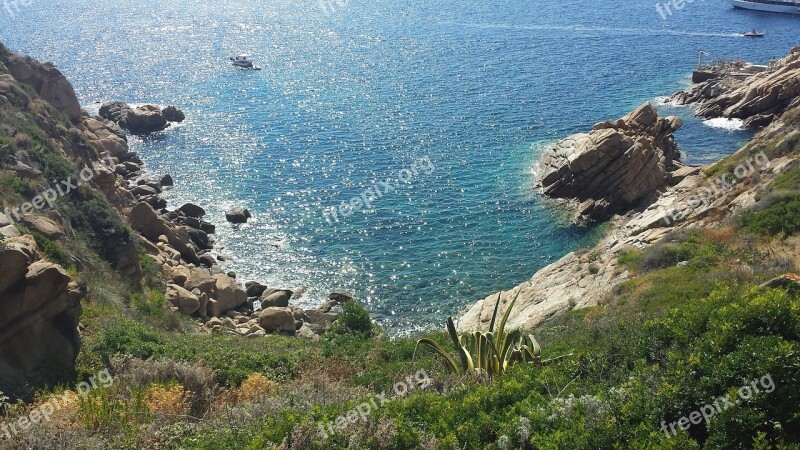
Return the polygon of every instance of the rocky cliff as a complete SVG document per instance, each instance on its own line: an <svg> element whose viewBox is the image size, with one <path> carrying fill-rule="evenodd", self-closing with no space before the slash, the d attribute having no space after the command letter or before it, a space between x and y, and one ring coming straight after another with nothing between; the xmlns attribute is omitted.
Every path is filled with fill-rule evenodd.
<svg viewBox="0 0 800 450"><path fill-rule="evenodd" d="M775 63L765 72L743 79L728 76L700 83L690 90L676 93L672 98L679 104L698 104L697 114L707 118L722 117L743 119L749 127L764 127L787 111L796 108L800 103L800 47L793 48L787 57Z"/></svg>
<svg viewBox="0 0 800 450"><path fill-rule="evenodd" d="M535 327L557 314L574 309L599 305L616 286L632 277L618 262L619 257L629 249L651 246L672 231L698 226L716 226L730 219L740 211L755 204L766 185L797 159L797 137L800 126L800 92L796 88L800 75L800 53L795 48L787 58L779 62L773 71L743 80L712 81L700 84L689 92L707 92L720 83L726 84L707 99L703 93L698 113L750 119L766 113L772 117L764 128L746 145L730 157L716 164L696 169L679 169L674 180L677 184L667 187L655 197L648 206L611 219L613 226L606 236L593 248L569 254L534 274L531 279L500 294L501 306L518 296L517 302L510 316L510 323L527 328ZM498 293L479 301L462 313L457 322L460 330L484 329L488 326ZM592 160L614 154L593 149L600 140L603 125L578 139L582 144L562 144L571 156L585 153L587 148L596 153ZM559 175L569 160L570 156L560 158ZM694 98L695 94L678 92L675 98ZM606 167L614 166L611 160L594 163ZM554 149L546 157L552 161ZM564 177L552 175L548 181ZM543 165L552 166L551 162L543 161ZM605 173L598 178L608 178L609 174Z"/></svg>
<svg viewBox="0 0 800 450"><path fill-rule="evenodd" d="M623 212L643 202L654 199L660 190L680 180L687 173L679 162L680 154L672 134L682 126L681 118L674 117L659 117L654 107L647 103L620 119L596 124L589 133L576 134L560 141L545 151L539 163L539 176L536 181L546 195L555 198L576 200L579 204L577 209L578 215L592 219L604 219L616 213Z"/></svg>
<svg viewBox="0 0 800 450"><path fill-rule="evenodd" d="M61 266L42 260L39 254L39 249L31 236L26 235L8 239L0 243L0 385L5 393L13 396L26 395L29 387L69 380L72 375L70 370L80 349L80 341L78 329L81 306L80 302L86 293L86 287L79 284ZM0 214L0 223L4 218Z"/></svg>

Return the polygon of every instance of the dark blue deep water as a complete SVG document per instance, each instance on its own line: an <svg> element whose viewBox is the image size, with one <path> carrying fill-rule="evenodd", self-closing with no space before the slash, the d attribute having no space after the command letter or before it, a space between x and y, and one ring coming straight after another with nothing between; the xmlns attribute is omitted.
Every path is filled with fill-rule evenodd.
<svg viewBox="0 0 800 450"><path fill-rule="evenodd" d="M741 57L763 63L797 45L799 18L734 10L723 0L697 0L663 21L652 0L598 2L586 0L443 1L325 0L325 8L316 0L143 1L27 0L31 6L0 8L0 38L13 49L56 64L68 75L87 110L106 100L179 105L189 116L184 125L131 144L154 174L172 173L178 185L166 194L173 207L188 200L204 205L218 228L217 245L241 279L257 279L274 287L307 288L303 305L315 305L333 289L348 289L366 301L377 319L393 333L429 326L480 298L523 281L541 267L597 238L599 230L566 225L559 213L548 208L531 187L531 171L539 151L548 143L686 86L700 48L716 57ZM689 109L661 108L688 119L677 138L690 163L709 162L735 150L748 136L747 132L713 128L693 119ZM349 201L376 182L396 177L425 155L436 169L418 172L370 206L329 225L322 209ZM249 206L256 218L244 227L227 225L223 210L234 205ZM226 59L234 53L250 53L263 71L235 71ZM766 39L749 40L736 34L756 27L768 31Z"/></svg>

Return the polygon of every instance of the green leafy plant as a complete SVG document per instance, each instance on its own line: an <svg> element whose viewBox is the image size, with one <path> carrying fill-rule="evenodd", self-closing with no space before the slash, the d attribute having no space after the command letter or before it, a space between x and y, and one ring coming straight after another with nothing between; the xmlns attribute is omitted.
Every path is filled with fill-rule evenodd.
<svg viewBox="0 0 800 450"><path fill-rule="evenodd" d="M351 300L344 303L343 307L343 311L339 318L334 324L332 331L333 335L354 335L360 337L371 337L374 333L374 327L368 311L362 304L354 300Z"/></svg>
<svg viewBox="0 0 800 450"><path fill-rule="evenodd" d="M499 310L501 292L498 296L488 331L478 331L462 333L459 337L452 317L448 318L446 322L447 330L457 352L459 363L436 342L427 338L418 339L415 351L415 357L420 345L427 345L443 358L449 370L458 374L468 373L485 374L492 377L505 373L513 363L527 363L540 364L553 360L541 361L541 347L532 334L525 334L518 327L506 332L507 319L520 293L516 295L498 323L496 322Z"/></svg>

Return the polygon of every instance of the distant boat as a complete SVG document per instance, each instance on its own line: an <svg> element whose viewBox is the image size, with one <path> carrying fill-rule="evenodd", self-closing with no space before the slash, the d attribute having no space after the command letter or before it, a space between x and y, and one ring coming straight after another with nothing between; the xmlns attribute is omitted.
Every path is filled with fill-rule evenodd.
<svg viewBox="0 0 800 450"><path fill-rule="evenodd" d="M744 37L756 37L760 38L765 36L766 33L762 32L759 32L755 30L751 31L753 32L748 32L743 34Z"/></svg>
<svg viewBox="0 0 800 450"><path fill-rule="evenodd" d="M769 12L792 14L800 14L800 0L731 0L732 4L735 8Z"/></svg>
<svg viewBox="0 0 800 450"><path fill-rule="evenodd" d="M260 68L255 66L248 58L249 55L237 55L239 56L229 58L234 66L247 69L260 70Z"/></svg>

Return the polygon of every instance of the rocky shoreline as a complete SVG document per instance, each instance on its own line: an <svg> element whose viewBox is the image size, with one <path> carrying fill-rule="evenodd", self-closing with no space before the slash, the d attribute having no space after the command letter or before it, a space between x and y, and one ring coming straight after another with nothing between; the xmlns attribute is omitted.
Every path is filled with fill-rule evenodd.
<svg viewBox="0 0 800 450"><path fill-rule="evenodd" d="M519 296L508 322L526 328L532 328L565 311L602 304L615 287L633 276L618 261L620 255L633 248L639 249L652 245L671 232L691 227L719 225L758 200L762 187L795 160L790 156L763 153L777 139L787 134L782 121L784 116L800 108L800 47L796 47L768 71L745 79L728 78L709 80L672 96L676 103L695 106L697 115L706 118L724 117L742 119L749 127L761 129L752 140L731 157L744 160L743 164L726 167L724 173L735 180L730 183L724 176L711 179L704 174L713 164L697 168L681 167L674 157L672 143L652 146L668 130L677 129L679 123L670 118L658 119L654 108L643 105L621 120L597 124L589 133L569 137L545 152L540 165L543 169L538 181L545 195L567 199L575 209L575 216L602 219L616 212L609 220L612 225L604 238L591 249L570 253L535 273L530 280L499 294L502 307ZM478 301L459 315L457 325L460 330L478 330L487 328L498 297L497 293ZM642 114L647 117L646 123L666 123L652 132L626 137L631 121L638 122ZM618 173L636 173L635 177L619 180ZM621 169L614 162L621 154L624 161Z"/></svg>
<svg viewBox="0 0 800 450"><path fill-rule="evenodd" d="M329 330L339 315L331 310L340 304L354 299L348 293L331 292L328 302L313 310L305 310L289 303L295 294L292 290L269 288L256 281L249 281L242 286L233 272L224 273L217 264L219 260L213 257L215 225L204 220L205 210L199 205L187 203L173 210L167 209L167 202L160 195L173 184L171 175L165 174L158 180L152 179L145 173L141 160L129 151L125 137L120 131L123 127L133 134L145 134L164 130L173 122L183 121L186 115L175 106L169 106L163 110L153 104L133 108L122 102L112 102L101 105L99 116L82 118L91 142L103 142L102 149L115 149L108 155L118 160L116 172L126 184L120 196L129 197L120 209L130 225L142 238L140 242L150 256L160 267L166 281L165 294L174 311L196 318L201 330L227 332L251 338L263 337L269 333L280 333L315 339ZM234 207L226 213L226 220L232 223L245 223L252 215L245 207Z"/></svg>
<svg viewBox="0 0 800 450"><path fill-rule="evenodd" d="M133 239L124 243L111 239L103 243L105 256L119 273L136 285L144 276L135 242L153 261L164 278L163 292L173 311L195 318L200 332L222 332L253 338L275 333L316 339L329 330L338 317L338 305L354 299L346 292L333 292L326 303L315 309L303 310L290 302L302 293L265 286L253 280L241 285L234 272L224 273L213 255L215 226L204 219L204 208L190 203L171 210L160 194L174 184L169 173L155 179L143 169L143 162L129 147L126 133L144 134L162 131L186 118L185 113L173 105L163 109L153 105L133 107L119 101L101 105L99 116L92 116L81 109L71 85L55 66L15 54L0 44L0 94L27 95L16 86L27 86L59 112L65 114L71 124L61 124L43 110L36 121L57 151L80 167L91 171L92 176L78 185L95 190L116 209L134 232ZM18 302L17 316L2 317L2 323L26 323L73 322L74 336L39 329L38 341L60 340L61 353L73 359L79 347L78 325L81 300L87 293L61 266L40 260L38 246L29 235L20 235L16 221L56 242L73 234L68 221L55 209L37 206L19 216L0 214L0 232L5 238L0 265L5 273L0 280L0 296ZM18 160L6 163L15 177L40 185L60 182L46 178L33 161ZM4 348L17 348L17 338L24 335L18 326L5 327L0 342ZM247 209L239 207L226 212L226 221L244 224L252 215ZM31 366L39 356L31 355ZM42 302L53 307L40 308Z"/></svg>

